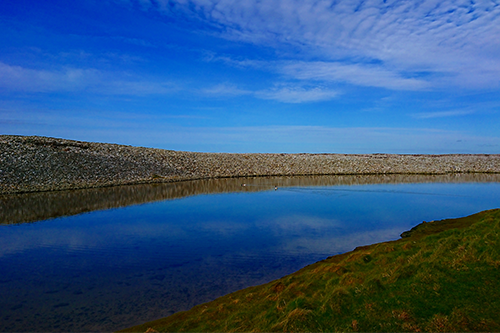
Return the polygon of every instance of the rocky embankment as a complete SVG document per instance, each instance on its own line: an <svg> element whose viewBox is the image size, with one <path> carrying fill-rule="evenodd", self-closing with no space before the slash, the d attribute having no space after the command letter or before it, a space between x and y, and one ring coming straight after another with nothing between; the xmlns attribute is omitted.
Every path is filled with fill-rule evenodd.
<svg viewBox="0 0 500 333"><path fill-rule="evenodd" d="M100 187L116 185L232 177L255 176L339 175L360 174L436 174L459 173L500 173L500 155L413 155L367 154L352 155L346 154L242 154L185 152L110 144L85 142L44 137L1 135L0 140L0 193L11 193L45 191L68 189Z"/></svg>

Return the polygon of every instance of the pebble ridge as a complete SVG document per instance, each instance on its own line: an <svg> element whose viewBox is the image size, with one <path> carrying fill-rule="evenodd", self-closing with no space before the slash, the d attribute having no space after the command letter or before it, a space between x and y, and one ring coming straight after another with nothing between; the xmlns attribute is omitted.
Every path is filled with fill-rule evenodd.
<svg viewBox="0 0 500 333"><path fill-rule="evenodd" d="M129 184L182 181L186 180L256 176L340 175L399 174L496 173L500 173L500 154L405 155L389 154L306 154L210 153L188 152L129 146L115 144L87 142L36 136L0 135L0 193L17 193L101 187Z"/></svg>

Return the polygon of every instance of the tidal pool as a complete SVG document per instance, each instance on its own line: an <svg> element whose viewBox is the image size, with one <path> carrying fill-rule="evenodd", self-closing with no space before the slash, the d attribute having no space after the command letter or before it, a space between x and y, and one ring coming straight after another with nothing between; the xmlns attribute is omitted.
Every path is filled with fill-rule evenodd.
<svg viewBox="0 0 500 333"><path fill-rule="evenodd" d="M0 331L113 331L169 315L234 291L276 279L329 256L351 250L355 247L399 238L400 234L421 222L469 215L485 209L500 208L500 175L450 175L446 176L336 176L283 178L279 177L211 180L155 185L141 185L85 190L0 196Z"/></svg>

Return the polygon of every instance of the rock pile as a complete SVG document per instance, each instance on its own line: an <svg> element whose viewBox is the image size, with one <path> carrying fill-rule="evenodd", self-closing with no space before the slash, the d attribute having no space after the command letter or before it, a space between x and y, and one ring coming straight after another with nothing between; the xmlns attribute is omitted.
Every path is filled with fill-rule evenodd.
<svg viewBox="0 0 500 333"><path fill-rule="evenodd" d="M347 154L242 154L185 152L100 143L94 143L35 136L21 136L1 135L0 140L0 193L14 193L111 186L116 185L232 177L255 176L332 175L365 174L435 174L458 173L500 173L500 155L437 155Z"/></svg>

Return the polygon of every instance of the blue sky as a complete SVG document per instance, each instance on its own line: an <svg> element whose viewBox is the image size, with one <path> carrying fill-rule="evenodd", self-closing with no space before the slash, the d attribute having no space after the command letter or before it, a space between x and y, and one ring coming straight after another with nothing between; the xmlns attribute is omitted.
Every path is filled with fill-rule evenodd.
<svg viewBox="0 0 500 333"><path fill-rule="evenodd" d="M429 0L414 1L226 0L17 0L3 2L0 8L0 134L52 136L78 140L116 143L179 150L217 152L288 152L373 153L500 153L500 0L453 1Z"/></svg>

